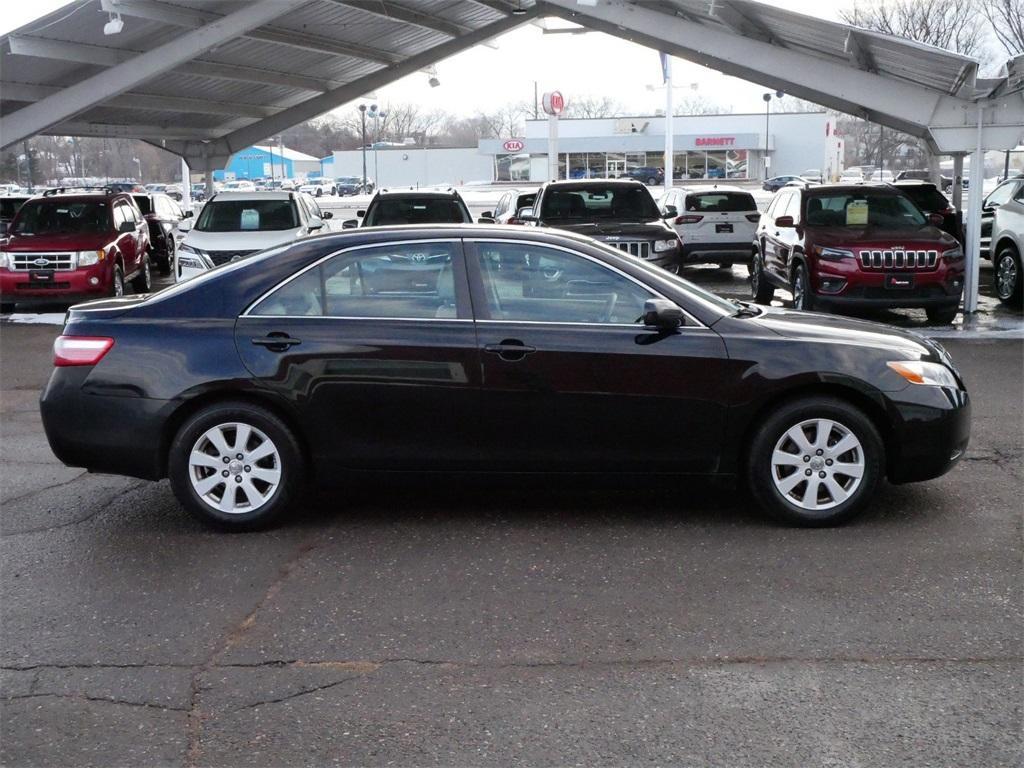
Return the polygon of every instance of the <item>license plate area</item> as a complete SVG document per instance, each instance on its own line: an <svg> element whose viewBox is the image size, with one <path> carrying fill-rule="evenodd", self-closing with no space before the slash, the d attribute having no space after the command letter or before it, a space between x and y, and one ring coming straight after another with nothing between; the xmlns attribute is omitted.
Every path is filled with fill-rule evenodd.
<svg viewBox="0 0 1024 768"><path fill-rule="evenodd" d="M893 290L910 290L914 288L915 283L913 274L890 274L885 276L885 288Z"/></svg>
<svg viewBox="0 0 1024 768"><path fill-rule="evenodd" d="M55 273L51 270L30 270L29 275L29 282L45 285L54 283L55 279Z"/></svg>
<svg viewBox="0 0 1024 768"><path fill-rule="evenodd" d="M720 223L715 225L715 229L716 233L734 233L733 224L729 223Z"/></svg>

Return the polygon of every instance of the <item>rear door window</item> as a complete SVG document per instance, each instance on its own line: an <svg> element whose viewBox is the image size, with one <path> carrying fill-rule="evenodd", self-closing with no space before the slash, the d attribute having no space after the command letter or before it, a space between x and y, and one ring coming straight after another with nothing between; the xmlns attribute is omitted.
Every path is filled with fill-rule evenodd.
<svg viewBox="0 0 1024 768"><path fill-rule="evenodd" d="M687 201L687 211L698 212L748 212L756 210L756 204L753 198L749 193L741 192L703 192L690 195Z"/></svg>

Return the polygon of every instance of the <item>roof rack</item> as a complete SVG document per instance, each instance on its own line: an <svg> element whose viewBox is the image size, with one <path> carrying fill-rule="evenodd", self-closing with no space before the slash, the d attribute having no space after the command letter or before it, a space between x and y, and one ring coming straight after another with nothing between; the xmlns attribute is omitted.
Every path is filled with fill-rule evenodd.
<svg viewBox="0 0 1024 768"><path fill-rule="evenodd" d="M116 194L117 190L109 186L76 186L72 187L59 187L46 190L42 193L44 197L47 196L54 196L58 194L63 194L71 192L82 192L101 191L108 195Z"/></svg>

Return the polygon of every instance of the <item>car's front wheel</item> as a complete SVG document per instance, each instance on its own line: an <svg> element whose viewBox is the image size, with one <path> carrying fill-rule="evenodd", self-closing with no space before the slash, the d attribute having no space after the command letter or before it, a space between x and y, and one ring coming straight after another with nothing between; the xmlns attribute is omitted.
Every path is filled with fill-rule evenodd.
<svg viewBox="0 0 1024 768"><path fill-rule="evenodd" d="M209 406L196 413L184 423L173 440L168 457L168 472L173 491L182 506L203 522L227 530L252 530L264 527L276 521L301 492L305 470L301 449L293 433L276 415L258 406L241 402L230 402Z"/></svg>
<svg viewBox="0 0 1024 768"><path fill-rule="evenodd" d="M748 484L758 503L771 514L785 521L806 526L826 526L844 522L860 512L875 492L884 464L884 446L877 429L862 411L843 400L827 397L810 397L788 403L771 413L754 434L747 464Z"/></svg>
<svg viewBox="0 0 1024 768"><path fill-rule="evenodd" d="M1018 307L1024 302L1024 277L1022 277L1022 263L1020 255L1011 247L1007 246L1001 249L994 262L994 271L995 291L999 300L1008 305Z"/></svg>
<svg viewBox="0 0 1024 768"><path fill-rule="evenodd" d="M152 288L152 277L149 254L143 255L143 263L138 273L131 281L132 287L136 294L145 294L150 292Z"/></svg>
<svg viewBox="0 0 1024 768"><path fill-rule="evenodd" d="M799 310L813 311L814 307L814 298L810 283L809 273L806 266L802 263L798 263L793 272L791 283L791 289L794 307Z"/></svg>

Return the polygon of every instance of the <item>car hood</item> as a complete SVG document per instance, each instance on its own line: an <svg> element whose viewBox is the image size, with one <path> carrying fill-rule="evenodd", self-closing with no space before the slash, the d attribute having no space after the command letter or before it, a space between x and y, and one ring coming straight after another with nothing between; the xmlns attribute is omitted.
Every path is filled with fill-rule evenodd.
<svg viewBox="0 0 1024 768"><path fill-rule="evenodd" d="M854 319L841 316L771 307L762 307L762 314L750 320L763 328L783 337L814 342L844 344L889 350L905 359L949 362L948 356L938 344L914 332L871 321Z"/></svg>
<svg viewBox="0 0 1024 768"><path fill-rule="evenodd" d="M957 241L937 227L929 225L928 226L899 229L876 227L853 228L841 227L816 227L811 230L815 244L825 246L856 246L860 247L881 246L892 248L894 244L906 247L913 245L935 249L944 249L953 247Z"/></svg>
<svg viewBox="0 0 1024 768"><path fill-rule="evenodd" d="M21 252L74 251L95 250L107 247L117 235L110 233L71 233L69 234L32 235L10 235L5 244L5 250Z"/></svg>
<svg viewBox="0 0 1024 768"><path fill-rule="evenodd" d="M548 226L601 239L608 239L616 237L646 237L653 238L669 236L674 236L673 230L661 220L647 222L613 221L594 222L566 224L548 224Z"/></svg>
<svg viewBox="0 0 1024 768"><path fill-rule="evenodd" d="M240 250L261 250L290 242L296 239L302 231L301 228L273 231L250 231L210 232L198 231L194 229L189 230L183 243L203 251Z"/></svg>

